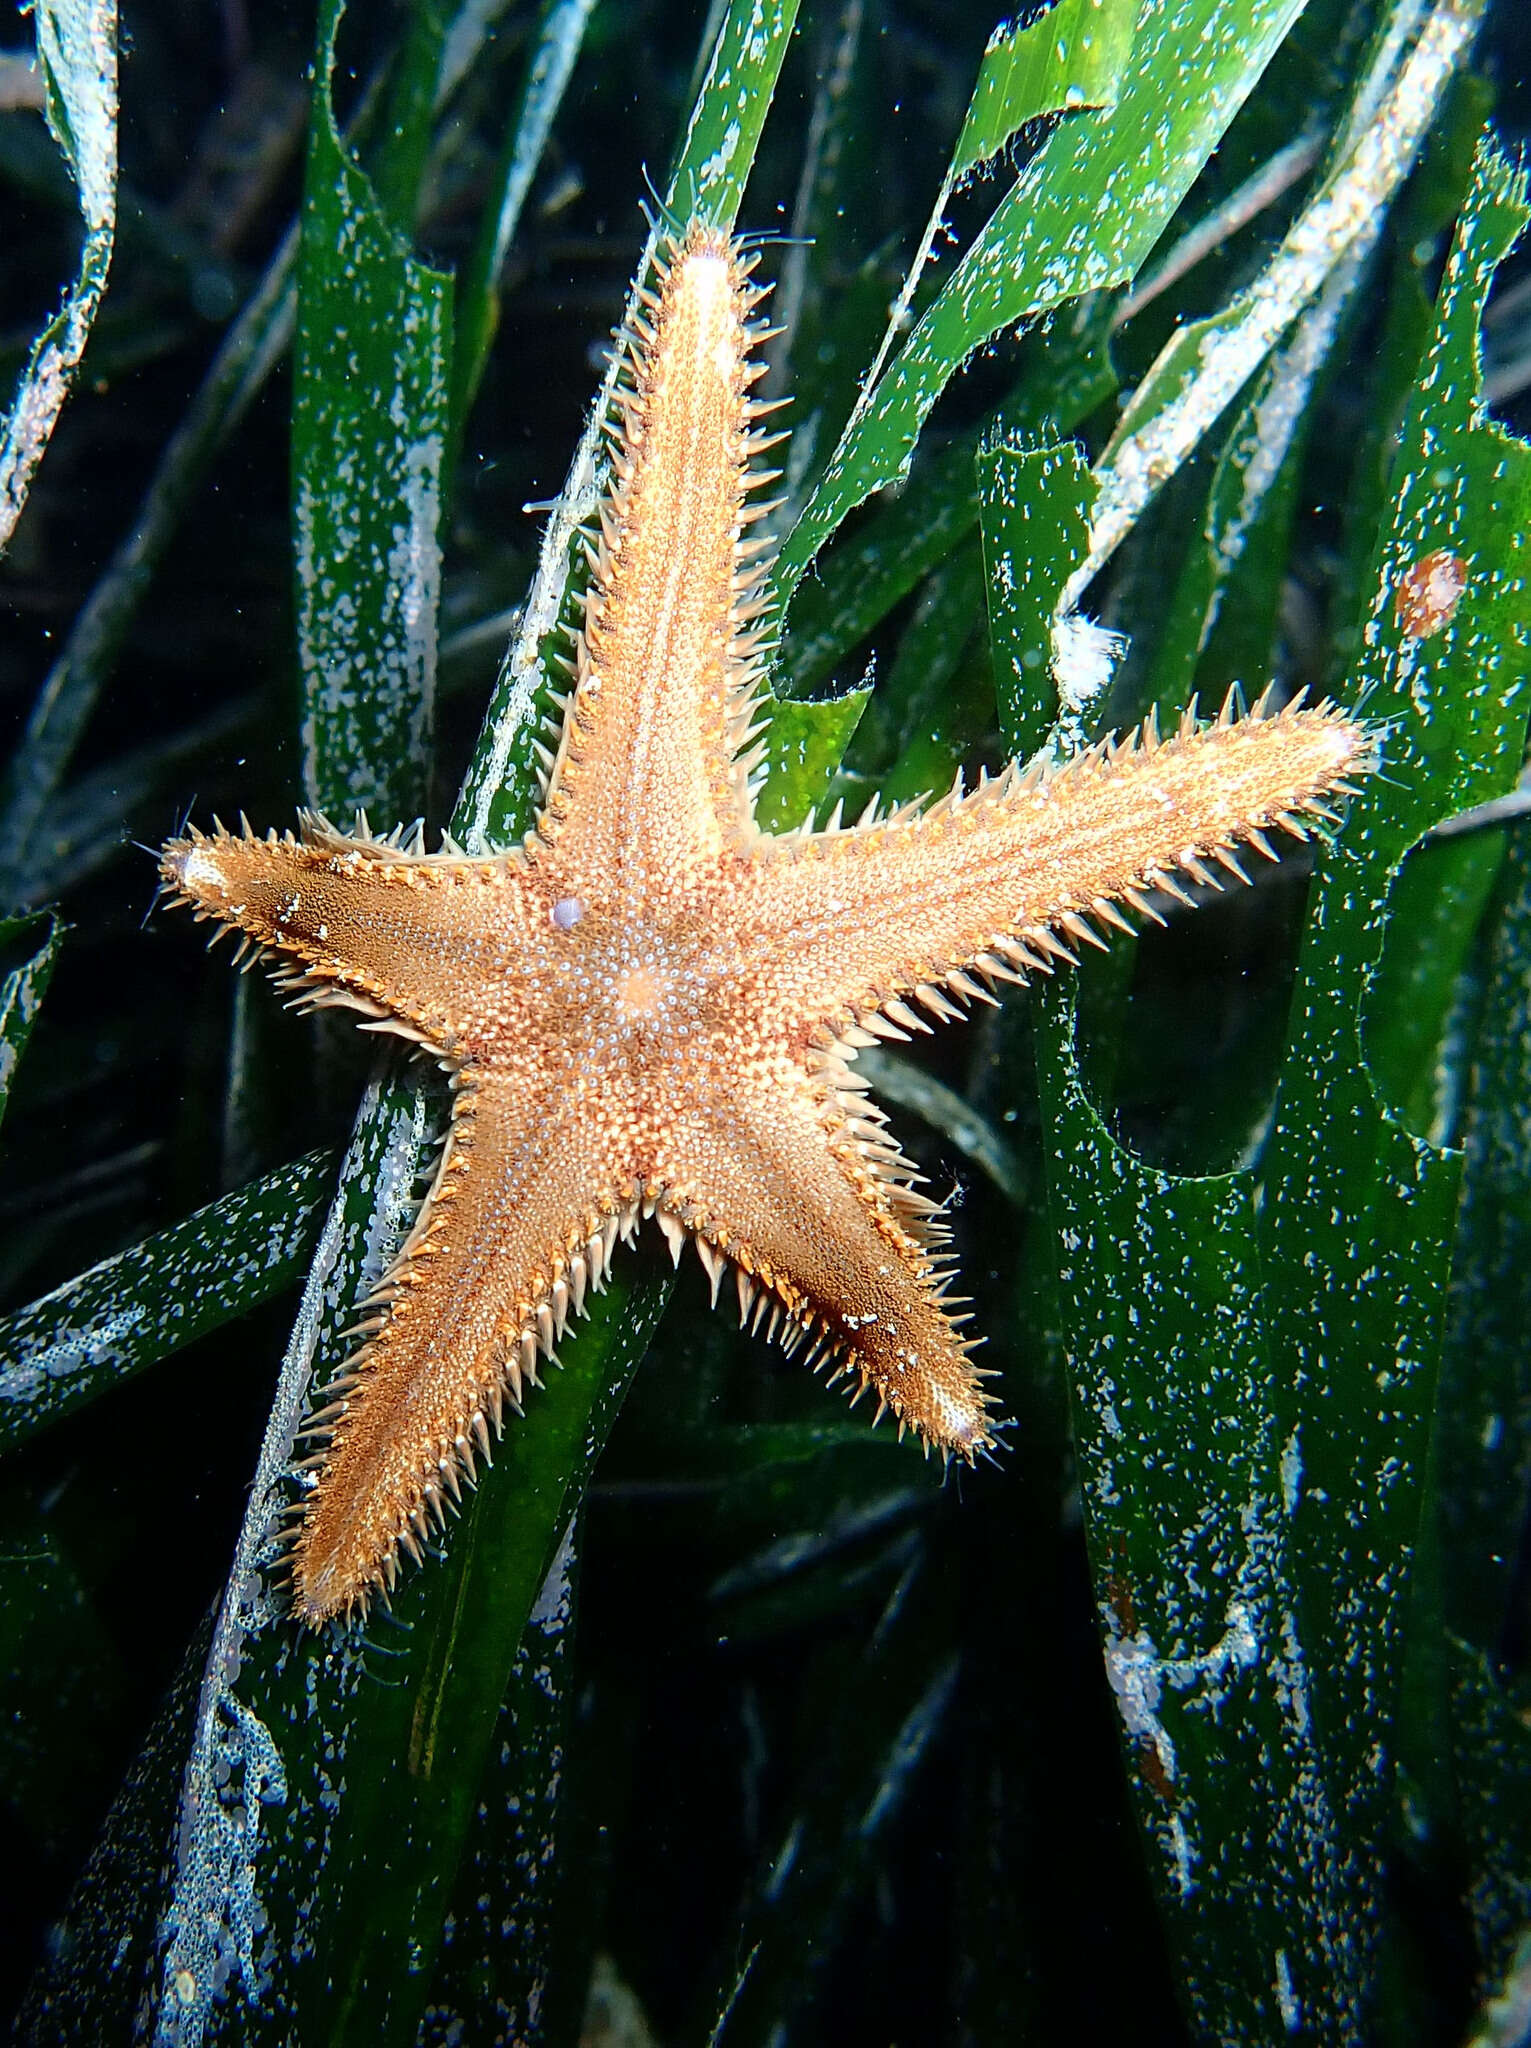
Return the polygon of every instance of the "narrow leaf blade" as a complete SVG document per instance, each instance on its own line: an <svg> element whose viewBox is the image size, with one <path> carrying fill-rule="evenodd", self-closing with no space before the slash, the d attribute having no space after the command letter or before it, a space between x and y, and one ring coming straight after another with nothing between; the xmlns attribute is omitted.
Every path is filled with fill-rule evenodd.
<svg viewBox="0 0 1531 2048"><path fill-rule="evenodd" d="M317 1242L324 1207L333 1184L334 1155L321 1149L237 1191L0 1319L0 1453L14 1448L124 1381L299 1281Z"/></svg>
<svg viewBox="0 0 1531 2048"><path fill-rule="evenodd" d="M321 37L299 260L293 427L293 489L304 790L312 805L343 818L349 806L369 807L385 829L423 811L435 675L436 615L440 569L437 533L449 407L451 312L449 279L412 258L339 135L328 90L339 1L331 0Z"/></svg>
<svg viewBox="0 0 1531 2048"><path fill-rule="evenodd" d="M35 15L38 56L45 76L47 120L73 174L85 231L78 272L58 313L35 339L11 407L0 426L0 552L5 548L23 509L32 480L71 387L105 288L114 245L116 217L118 96L116 0L37 0Z"/></svg>

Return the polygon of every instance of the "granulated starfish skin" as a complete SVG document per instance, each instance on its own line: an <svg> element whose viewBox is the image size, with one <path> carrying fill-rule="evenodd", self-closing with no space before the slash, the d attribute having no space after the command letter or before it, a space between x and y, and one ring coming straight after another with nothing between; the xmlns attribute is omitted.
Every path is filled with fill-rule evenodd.
<svg viewBox="0 0 1531 2048"><path fill-rule="evenodd" d="M314 1418L323 1446L293 1550L294 1608L311 1625L361 1607L419 1547L609 1265L616 1242L652 1214L676 1253L694 1243L717 1287L731 1270L743 1313L778 1324L938 1450L971 1459L993 1442L993 1410L952 1296L942 1221L852 1070L857 1050L1052 964L1185 873L1204 882L1238 870L1233 849L1304 829L1375 757L1367 729L1330 707L1300 707L1106 745L1049 772L1010 770L974 790L845 829L767 836L752 819L764 544L749 539L760 449L750 267L724 232L694 225L680 241L631 336L582 637L538 822L521 847L481 859L341 833L308 816L298 837L190 833L164 849L168 890L282 962L288 985L424 1045L453 1075L453 1121L437 1178L409 1241L369 1309L365 1340Z"/></svg>

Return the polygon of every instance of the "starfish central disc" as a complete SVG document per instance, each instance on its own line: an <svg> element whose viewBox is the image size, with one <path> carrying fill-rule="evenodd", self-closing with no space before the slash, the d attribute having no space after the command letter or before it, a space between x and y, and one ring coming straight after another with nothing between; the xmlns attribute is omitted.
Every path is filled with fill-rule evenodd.
<svg viewBox="0 0 1531 2048"><path fill-rule="evenodd" d="M614 980L614 995L617 1014L622 1023L636 1023L657 1019L672 1007L675 991L675 977L667 968L652 962L642 962L621 968Z"/></svg>
<svg viewBox="0 0 1531 2048"><path fill-rule="evenodd" d="M279 960L289 985L315 1001L343 1004L433 1053L453 1075L453 1120L435 1183L399 1259L365 1312L361 1350L329 1381L311 1426L321 1445L293 1555L295 1611L312 1625L360 1607L414 1555L608 1267L617 1241L652 1213L676 1254L694 1244L716 1288L732 1272L742 1314L800 1344L940 1452L972 1459L993 1441L994 1411L951 1287L944 1221L853 1072L857 1051L1073 957L1070 947L1181 886L1239 874L1238 848L1271 854L1267 833L1302 834L1374 759L1367 730L1331 708L1297 706L1108 744L1048 772L1012 770L921 811L772 839L753 820L762 678L763 543L750 538L763 473L752 261L721 231L694 225L675 246L627 335L610 441L613 480L590 551L591 583L537 825L522 847L481 858L340 833L308 816L298 837L191 833L165 847L161 870L170 892Z"/></svg>

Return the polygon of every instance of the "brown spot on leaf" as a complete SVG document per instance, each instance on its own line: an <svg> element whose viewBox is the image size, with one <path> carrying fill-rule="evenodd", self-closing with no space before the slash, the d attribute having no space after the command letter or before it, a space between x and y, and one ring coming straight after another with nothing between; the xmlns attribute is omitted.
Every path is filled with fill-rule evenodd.
<svg viewBox="0 0 1531 2048"><path fill-rule="evenodd" d="M1139 1770L1146 1785L1163 1802L1172 1808L1179 1805L1180 1795L1157 1748L1151 1740L1140 1736L1136 1745Z"/></svg>
<svg viewBox="0 0 1531 2048"><path fill-rule="evenodd" d="M1401 629L1409 639L1426 640L1442 632L1452 620L1468 581L1467 569L1461 558L1445 550L1436 550L1420 559L1400 577L1395 596L1395 613Z"/></svg>

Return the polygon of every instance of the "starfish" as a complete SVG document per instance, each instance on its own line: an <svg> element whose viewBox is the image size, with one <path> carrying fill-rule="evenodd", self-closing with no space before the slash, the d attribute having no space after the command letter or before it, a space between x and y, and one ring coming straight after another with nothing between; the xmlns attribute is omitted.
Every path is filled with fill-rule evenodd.
<svg viewBox="0 0 1531 2048"><path fill-rule="evenodd" d="M769 543L752 537L765 448L753 263L725 232L695 224L673 243L624 345L604 502L556 753L547 753L541 814L521 846L471 859L451 843L344 835L307 813L297 835L189 831L162 851L167 890L269 956L304 999L345 1005L430 1052L451 1074L452 1120L434 1184L395 1265L367 1309L361 1348L324 1391L319 1450L292 1552L294 1611L311 1626L364 1607L424 1542L611 1263L616 1243L652 1215L676 1254L694 1244L717 1291L731 1273L743 1317L763 1318L943 1454L972 1459L992 1446L998 1418L955 1297L945 1223L852 1070L858 1049L920 1028L1073 955L1071 944L1155 910L1151 894L1237 874L1240 844L1274 856L1268 831L1302 835L1375 759L1373 737L1333 707L1301 705L1110 742L1056 767L1012 768L932 804L773 837L754 824Z"/></svg>

